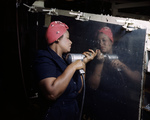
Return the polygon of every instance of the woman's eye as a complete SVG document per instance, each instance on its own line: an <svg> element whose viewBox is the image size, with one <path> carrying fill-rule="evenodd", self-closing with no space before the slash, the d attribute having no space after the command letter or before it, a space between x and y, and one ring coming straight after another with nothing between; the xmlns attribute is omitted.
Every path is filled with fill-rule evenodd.
<svg viewBox="0 0 150 120"><path fill-rule="evenodd" d="M101 41L105 42L107 40L104 39Z"/></svg>

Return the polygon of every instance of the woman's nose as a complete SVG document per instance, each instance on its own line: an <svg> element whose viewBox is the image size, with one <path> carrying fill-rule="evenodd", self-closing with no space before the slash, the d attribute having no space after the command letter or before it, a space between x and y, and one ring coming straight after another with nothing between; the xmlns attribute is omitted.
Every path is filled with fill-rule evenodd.
<svg viewBox="0 0 150 120"><path fill-rule="evenodd" d="M70 39L70 44L72 44L72 41Z"/></svg>
<svg viewBox="0 0 150 120"><path fill-rule="evenodd" d="M103 45L103 41L101 39L99 42L100 45Z"/></svg>

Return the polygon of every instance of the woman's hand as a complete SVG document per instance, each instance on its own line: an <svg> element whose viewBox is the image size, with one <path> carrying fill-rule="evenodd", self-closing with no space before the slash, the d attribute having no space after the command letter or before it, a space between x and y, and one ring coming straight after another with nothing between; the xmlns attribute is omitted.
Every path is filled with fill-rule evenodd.
<svg viewBox="0 0 150 120"><path fill-rule="evenodd" d="M97 59L102 62L104 62L105 61L103 53L99 50L97 50Z"/></svg>
<svg viewBox="0 0 150 120"><path fill-rule="evenodd" d="M118 69L122 70L127 68L125 64L124 64L119 60L112 60L111 62L111 66L115 69L120 70Z"/></svg>
<svg viewBox="0 0 150 120"><path fill-rule="evenodd" d="M96 52L93 51L95 50L89 49L89 51L82 53L86 56L83 60L84 63L88 63L90 61L94 59L97 54L98 51L96 49Z"/></svg>
<svg viewBox="0 0 150 120"><path fill-rule="evenodd" d="M125 73L127 77L130 77L128 78L136 82L138 81L139 83L141 79L141 75L140 72L136 70L134 71L132 70L127 66L119 60L112 60L111 62L111 66L118 71L121 71Z"/></svg>
<svg viewBox="0 0 150 120"><path fill-rule="evenodd" d="M74 70L85 69L85 63L84 62L80 60L77 60L74 62L70 64L73 64L73 67L76 69Z"/></svg>

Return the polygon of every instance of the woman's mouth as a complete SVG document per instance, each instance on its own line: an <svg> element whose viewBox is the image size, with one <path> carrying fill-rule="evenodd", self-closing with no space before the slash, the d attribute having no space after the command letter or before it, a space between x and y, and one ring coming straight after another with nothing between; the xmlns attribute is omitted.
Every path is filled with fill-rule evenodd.
<svg viewBox="0 0 150 120"><path fill-rule="evenodd" d="M101 46L101 50L104 50L106 48L103 46Z"/></svg>

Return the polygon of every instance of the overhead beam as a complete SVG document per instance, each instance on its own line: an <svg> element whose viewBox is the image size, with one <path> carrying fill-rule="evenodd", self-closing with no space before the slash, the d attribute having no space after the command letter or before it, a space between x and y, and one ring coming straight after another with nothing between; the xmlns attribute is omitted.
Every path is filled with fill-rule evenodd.
<svg viewBox="0 0 150 120"><path fill-rule="evenodd" d="M150 6L150 1L142 1L144 2L139 2L127 3L119 4L115 4L115 7L119 9L125 8L129 8L140 7Z"/></svg>
<svg viewBox="0 0 150 120"><path fill-rule="evenodd" d="M122 3L121 4L119 3L113 2L112 5L112 15L114 16L118 16L129 17L137 19L148 20L150 19L150 16L143 15L137 14L133 14L121 12L119 12L119 9L126 9L130 8L143 7L149 6L150 8L150 1L144 1L142 2L136 2Z"/></svg>

